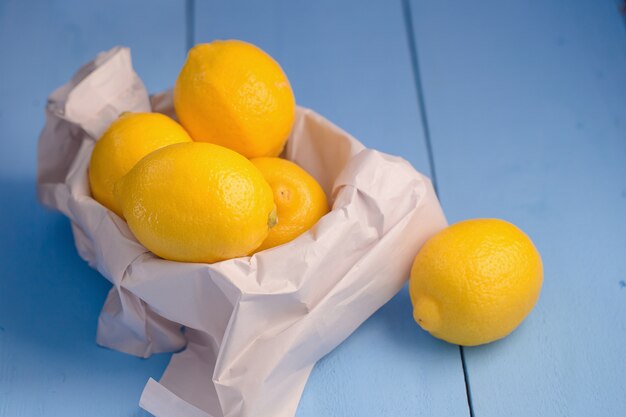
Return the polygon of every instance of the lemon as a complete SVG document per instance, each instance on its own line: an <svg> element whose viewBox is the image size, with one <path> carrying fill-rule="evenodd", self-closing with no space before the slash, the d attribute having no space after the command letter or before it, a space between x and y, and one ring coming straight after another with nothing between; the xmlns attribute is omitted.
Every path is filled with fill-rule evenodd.
<svg viewBox="0 0 626 417"><path fill-rule="evenodd" d="M151 153L134 166L115 186L114 191L130 229L142 244L156 255L166 259L185 262L204 262L209 263L249 254L261 244L276 220L272 190L259 171L249 160L232 150L213 144L193 142L168 146Z"/></svg>
<svg viewBox="0 0 626 417"><path fill-rule="evenodd" d="M452 343L469 346L487 343L504 337L514 330L529 313L537 302L543 281L543 269L540 255L528 236L511 223L497 219L475 219L457 223L443 230L428 240L418 253L412 266L409 289L414 309L414 317L418 324L434 336Z"/></svg>
<svg viewBox="0 0 626 417"><path fill-rule="evenodd" d="M295 99L288 80L278 63L262 50L246 42L234 40L228 40L196 45L191 50L174 86L174 104L177 117L195 140L218 144L234 150L249 158L265 156L276 156L281 152L291 130L295 115Z"/></svg>
<svg viewBox="0 0 626 417"><path fill-rule="evenodd" d="M113 195L114 184L123 176L142 158L151 152L165 146L176 143L188 142L192 140L183 127L167 116L156 113L130 113L126 112L114 121L96 143L92 152L89 169L89 180L92 194L95 199L103 205L121 216L121 210Z"/></svg>
<svg viewBox="0 0 626 417"><path fill-rule="evenodd" d="M267 237L257 251L263 250L289 242L311 228L322 216L328 212L328 205L325 193L315 179L303 169L291 161L274 157L264 157L250 160L259 169L273 190L274 200L277 207L278 224L271 229Z"/></svg>

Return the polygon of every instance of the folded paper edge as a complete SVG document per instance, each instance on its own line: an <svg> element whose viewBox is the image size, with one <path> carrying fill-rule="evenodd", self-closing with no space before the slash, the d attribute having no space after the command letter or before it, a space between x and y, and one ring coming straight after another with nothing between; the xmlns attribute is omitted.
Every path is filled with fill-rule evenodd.
<svg viewBox="0 0 626 417"><path fill-rule="evenodd" d="M156 417L214 417L183 400L152 378L150 378L144 388L138 405L145 410L151 413Z"/></svg>

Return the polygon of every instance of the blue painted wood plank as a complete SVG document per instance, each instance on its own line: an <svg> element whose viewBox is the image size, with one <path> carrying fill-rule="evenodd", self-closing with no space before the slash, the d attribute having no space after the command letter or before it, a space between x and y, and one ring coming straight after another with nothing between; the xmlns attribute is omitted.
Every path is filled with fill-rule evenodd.
<svg viewBox="0 0 626 417"><path fill-rule="evenodd" d="M150 91L159 91L172 86L185 57L185 12L183 3L168 0L127 2L120 0L94 3L77 0L31 0L27 1L7 0L0 3L0 43L2 50L0 65L0 131L3 145L12 151L0 153L0 176L32 177L34 171L36 139L43 124L46 99L50 92L67 81L82 64L92 59L99 52L117 45L125 45L131 48L134 67Z"/></svg>
<svg viewBox="0 0 626 417"><path fill-rule="evenodd" d="M333 2L329 0L317 2L287 1L259 2L197 2L195 42L206 42L216 39L238 38L257 44L277 59L289 77L298 103L315 109L371 147L404 157L428 175L429 169L417 104L407 36L400 2ZM297 416L456 416L469 415L458 348L433 339L413 322L408 294L405 289L371 318L344 343L317 364L307 384Z"/></svg>
<svg viewBox="0 0 626 417"><path fill-rule="evenodd" d="M240 1L224 3L215 1L197 2L195 29L197 42L208 42L215 39L239 38L258 45L279 61L291 82L298 104L312 108L343 128L368 146L399 155L407 159L419 170L428 174L429 168L425 151L402 11L400 3L372 5L365 5L355 1L334 2L330 1L314 2L275 0L270 2Z"/></svg>
<svg viewBox="0 0 626 417"><path fill-rule="evenodd" d="M143 360L98 347L95 343L97 318L109 287L107 281L80 259L75 250L68 221L59 214L48 212L38 204L35 194L35 167L37 138L44 123L44 108L48 94L55 88L66 82L79 67L100 51L118 44L128 45L132 48L135 67L151 90L160 90L172 84L183 61L185 52L184 4L165 0L124 2L120 0L97 3L74 0L60 1L0 1L0 182L0 346L0 417L57 416L117 416L146 415L137 405L143 386L149 377L159 378L169 359L166 354Z"/></svg>
<svg viewBox="0 0 626 417"><path fill-rule="evenodd" d="M144 385L149 377L159 377L169 360L169 355L161 355L145 360L98 347L95 343L97 319L109 287L107 281L80 259L74 248L69 222L60 215L46 212L38 206L32 181L1 178L0 185L4 203L0 205L0 266L0 417L72 416L119 416L142 415L137 404Z"/></svg>
<svg viewBox="0 0 626 417"><path fill-rule="evenodd" d="M508 338L487 346L465 349L474 415L479 417L500 416L623 416L626 409L626 257L626 32L614 2L570 1L490 0L470 3L414 0L412 5L427 111L442 204L451 221L475 217L502 217L515 223L531 235L543 256L545 271L544 286L540 301L525 323Z"/></svg>

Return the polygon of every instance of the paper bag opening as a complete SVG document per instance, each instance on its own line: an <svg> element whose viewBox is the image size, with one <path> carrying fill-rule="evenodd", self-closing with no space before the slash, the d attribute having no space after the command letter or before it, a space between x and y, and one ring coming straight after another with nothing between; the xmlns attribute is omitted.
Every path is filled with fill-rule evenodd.
<svg viewBox="0 0 626 417"><path fill-rule="evenodd" d="M123 111L157 111L173 116L171 92L150 96L132 67L129 49L121 47L107 51L81 69L71 81L51 95L47 109L47 121L40 139L38 162L38 189L41 202L64 213L71 221L78 253L113 284L98 321L98 344L145 358L153 353L184 350L174 354L160 382L149 380L139 404L156 416L264 417L293 417L311 369L317 361L348 337L359 325L397 293L406 281L414 255L429 237L447 225L429 179L414 170L405 160L365 148L361 143L313 111L298 107L296 120L284 154L316 178L332 202L332 210L310 230L289 243L250 256L209 264L169 262L153 255L136 240L123 220L92 199L86 174L93 145L108 125Z"/></svg>

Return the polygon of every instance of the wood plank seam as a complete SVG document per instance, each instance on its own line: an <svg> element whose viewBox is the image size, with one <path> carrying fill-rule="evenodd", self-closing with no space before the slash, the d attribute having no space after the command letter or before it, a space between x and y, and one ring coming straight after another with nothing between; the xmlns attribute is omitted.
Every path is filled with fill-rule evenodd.
<svg viewBox="0 0 626 417"><path fill-rule="evenodd" d="M431 179L436 193L438 196L438 188L436 174L435 164L434 160L427 115L421 80L421 76L419 66L419 58L415 39L415 31L413 25L412 17L409 0L402 0L402 7L409 48L411 64L413 71L415 85L418 105L428 157Z"/></svg>
<svg viewBox="0 0 626 417"><path fill-rule="evenodd" d="M418 106L420 114L429 162L430 173L434 189L437 195L439 195L439 191L436 174L436 168L427 115L425 99L422 86L418 51L416 41L416 35L413 24L413 19L411 11L410 0L402 0L403 11L411 61L414 77ZM474 417L471 390L468 372L466 364L463 346L459 346L459 351L461 359L463 374L470 417Z"/></svg>
<svg viewBox="0 0 626 417"><path fill-rule="evenodd" d="M467 397L469 411L470 413L470 417L474 417L474 413L472 399L469 376L466 364L465 354L463 346L459 346L460 353L462 365Z"/></svg>
<svg viewBox="0 0 626 417"><path fill-rule="evenodd" d="M414 80L402 1L382 6L382 3L336 2L329 0L312 3L296 3L280 0L273 5L243 1L229 2L194 2L194 42L207 42L222 38L244 39L261 46L279 62L289 77L299 102L320 112L372 148L402 156L423 172L430 172L426 142L420 143L423 132L415 93ZM441 342L416 328L411 316L408 292L404 291L357 331L354 336L318 364L310 377L298 411L298 416L338 415L401 415L429 414L457 416L467 416L467 395L459 359L458 347ZM385 59L372 59L372 52L386 51ZM363 357L371 364L363 368ZM354 9L359 9L358 18L354 18ZM391 77L395 83L384 83ZM380 331L391 333L381 337ZM404 370L393 367L404 366Z"/></svg>
<svg viewBox="0 0 626 417"><path fill-rule="evenodd" d="M186 46L186 51L190 50L194 46L195 42L195 24L194 26L195 18L195 0L186 0L185 5L185 24Z"/></svg>
<svg viewBox="0 0 626 417"><path fill-rule="evenodd" d="M526 322L507 339L488 346L464 349L476 415L624 415L624 367L620 367L623 348L623 301L617 298L615 282L626 269L607 251L626 246L619 228L623 226L624 184L624 137L622 120L624 81L624 25L616 3L596 2L488 2L478 9L472 6L457 11L454 2L412 2L413 19L424 87L428 89L427 110L437 152L438 175L452 220L478 216L487 211L491 217L504 217L521 226L534 240L545 258L546 276L540 302ZM585 199L591 203L580 208L578 190L592 190L593 194ZM586 221L593 212L601 214L597 222ZM580 326L581 318L594 326ZM589 244L590 237L601 244ZM602 330L588 329L602 325Z"/></svg>

